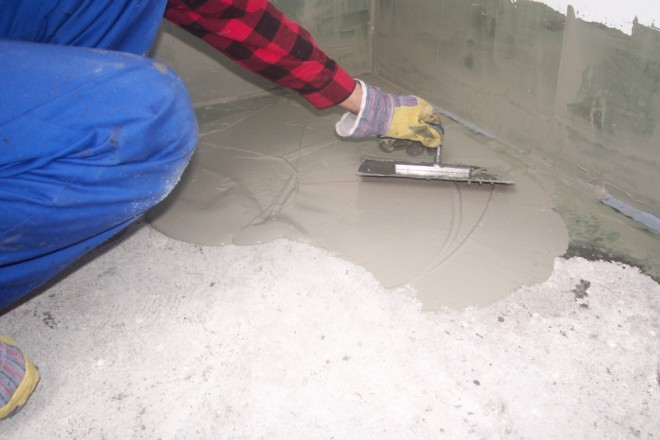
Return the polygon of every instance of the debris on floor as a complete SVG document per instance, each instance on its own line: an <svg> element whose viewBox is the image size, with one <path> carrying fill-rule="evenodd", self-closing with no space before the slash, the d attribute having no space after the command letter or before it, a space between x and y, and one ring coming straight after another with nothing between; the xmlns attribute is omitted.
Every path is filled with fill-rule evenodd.
<svg viewBox="0 0 660 440"><path fill-rule="evenodd" d="M482 308L423 312L411 289L387 290L366 270L308 245L284 239L259 246L205 247L171 240L141 223L30 301L0 317L0 328L15 338L41 369L42 382L23 412L0 426L3 438L74 438L335 438L424 439L435 438L653 438L660 430L660 385L658 381L660 286L634 268L617 263L591 262L578 258L556 260L553 274L546 282L520 289L511 296Z"/></svg>

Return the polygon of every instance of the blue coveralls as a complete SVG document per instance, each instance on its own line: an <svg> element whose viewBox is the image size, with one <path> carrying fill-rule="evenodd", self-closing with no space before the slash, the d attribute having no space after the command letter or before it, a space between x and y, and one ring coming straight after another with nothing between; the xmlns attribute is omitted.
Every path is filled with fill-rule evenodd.
<svg viewBox="0 0 660 440"><path fill-rule="evenodd" d="M153 42L164 12L166 0L0 0L0 310L41 285L79 257L121 230L165 196L179 179L192 154L197 136L197 126L187 92L181 80L164 66L143 56Z"/></svg>

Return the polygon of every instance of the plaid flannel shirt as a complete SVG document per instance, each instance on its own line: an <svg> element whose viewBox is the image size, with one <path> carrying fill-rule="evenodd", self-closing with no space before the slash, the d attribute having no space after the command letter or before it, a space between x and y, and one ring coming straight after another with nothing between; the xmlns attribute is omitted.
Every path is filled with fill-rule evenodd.
<svg viewBox="0 0 660 440"><path fill-rule="evenodd" d="M168 0L165 18L203 40L245 68L269 80L296 91L318 108L326 108L342 102L351 94L355 87L355 80L318 47L309 33L295 22L289 19L266 0Z"/></svg>

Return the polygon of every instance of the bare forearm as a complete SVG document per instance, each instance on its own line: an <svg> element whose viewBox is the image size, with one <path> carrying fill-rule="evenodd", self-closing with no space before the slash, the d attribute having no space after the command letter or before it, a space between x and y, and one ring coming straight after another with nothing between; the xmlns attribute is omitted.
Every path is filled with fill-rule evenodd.
<svg viewBox="0 0 660 440"><path fill-rule="evenodd" d="M347 111L357 115L360 109L362 100L362 88L359 82L356 82L355 88L351 95L345 100L337 105Z"/></svg>

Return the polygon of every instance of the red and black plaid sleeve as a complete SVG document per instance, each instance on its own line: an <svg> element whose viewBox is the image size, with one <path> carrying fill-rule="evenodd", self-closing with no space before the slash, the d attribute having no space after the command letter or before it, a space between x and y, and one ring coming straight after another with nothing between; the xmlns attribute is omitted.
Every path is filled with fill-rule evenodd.
<svg viewBox="0 0 660 440"><path fill-rule="evenodd" d="M295 22L289 19L266 0L168 0L165 18L203 40L229 57L243 67L283 86L295 90L318 108L326 108L344 101L355 88L355 80L318 47L309 33Z"/></svg>

